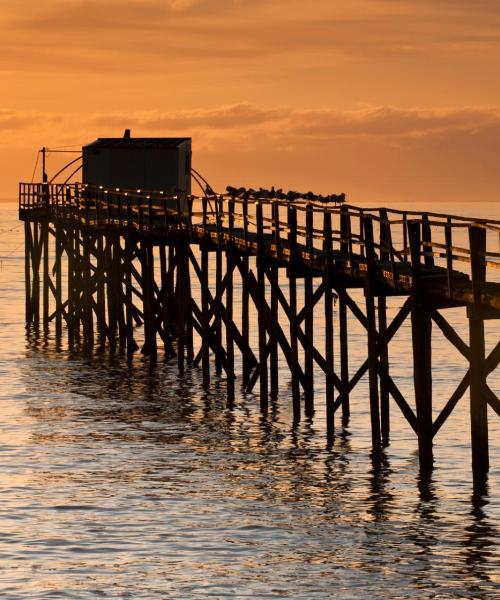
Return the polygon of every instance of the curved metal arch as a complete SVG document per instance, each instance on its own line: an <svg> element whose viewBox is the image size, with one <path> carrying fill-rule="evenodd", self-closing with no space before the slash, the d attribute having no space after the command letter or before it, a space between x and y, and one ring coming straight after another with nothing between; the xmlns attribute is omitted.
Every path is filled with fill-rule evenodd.
<svg viewBox="0 0 500 600"><path fill-rule="evenodd" d="M72 160L65 165L50 179L48 183L53 183L55 179L69 167L73 164L77 162L79 160L81 160L83 155L79 155L78 157ZM81 165L72 173L73 174L68 177L64 183L68 183L66 182L83 166Z"/></svg>

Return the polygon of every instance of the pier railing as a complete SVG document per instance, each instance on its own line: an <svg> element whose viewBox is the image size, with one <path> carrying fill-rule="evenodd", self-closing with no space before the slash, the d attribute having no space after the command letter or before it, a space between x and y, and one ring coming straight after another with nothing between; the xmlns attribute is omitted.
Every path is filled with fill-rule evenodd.
<svg viewBox="0 0 500 600"><path fill-rule="evenodd" d="M335 263L342 263L351 276L366 271L370 256L382 274L386 284L397 290L407 288L422 270L436 279L439 294L445 294L449 300L467 300L459 285L475 274L480 295L487 294L483 289L487 282L500 282L500 221L431 212L325 204L301 200L290 202L277 199L242 199L228 195L216 195L205 197L150 191L111 189L81 184L33 184L21 183L19 199L20 215L45 215L74 222L87 227L111 227L123 232L154 238L173 233L210 237L219 244L234 244L243 252L258 252L259 239L265 254L286 261L295 260L320 269L325 246L325 233L328 229ZM500 310L500 301L492 297L484 297L486 305L491 302ZM291 258L291 246L296 250Z"/></svg>

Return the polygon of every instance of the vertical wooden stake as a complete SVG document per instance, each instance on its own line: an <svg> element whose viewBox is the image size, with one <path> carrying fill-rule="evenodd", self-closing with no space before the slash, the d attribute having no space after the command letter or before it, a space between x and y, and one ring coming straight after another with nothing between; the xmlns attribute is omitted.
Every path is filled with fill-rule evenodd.
<svg viewBox="0 0 500 600"><path fill-rule="evenodd" d="M62 259L63 247L61 226L58 222L55 226L55 291L56 317L55 315L56 329L56 337L59 342L62 334L62 314L63 310L62 303Z"/></svg>
<svg viewBox="0 0 500 600"><path fill-rule="evenodd" d="M220 234L218 237L218 244L216 252L215 294L216 298L220 296L222 285L222 252ZM222 320L220 310L216 309L214 320L216 343L217 347L220 348L222 344ZM220 353L217 351L215 358L215 363L216 373L219 374L222 372L222 363ZM220 214L221 209L219 201L215 200L217 207L218 205L217 221L220 227L222 226L221 221L222 218Z"/></svg>
<svg viewBox="0 0 500 600"><path fill-rule="evenodd" d="M347 425L350 415L350 405L349 394L346 390L349 382L349 366L348 343L347 311L346 296L346 290L342 288L336 290L338 294L339 335L340 341L340 367L341 371L340 375L343 398L342 401L342 419L344 426Z"/></svg>
<svg viewBox="0 0 500 600"><path fill-rule="evenodd" d="M228 226L229 240L226 241L226 275L227 279L226 284L226 352L227 394L228 403L234 402L234 380L235 376L234 369L234 343L232 330L233 322L233 275L234 267L232 253L233 252L232 243L234 223L234 203L232 200L228 202Z"/></svg>
<svg viewBox="0 0 500 600"><path fill-rule="evenodd" d="M156 320L160 316L156 314L155 306L154 289L155 278L153 245L149 241L146 245L147 281L146 279L147 291L147 297L149 317L147 322L147 326L149 329L148 340L149 338L149 352L151 365L157 363L157 340L156 331L157 333Z"/></svg>
<svg viewBox="0 0 500 600"><path fill-rule="evenodd" d="M268 408L268 379L267 356L267 344L266 327L263 311L257 307L258 313L259 354L260 376L260 407L263 412L267 412ZM262 203L257 203L256 208L257 234L257 277L259 305L263 306L266 300L265 287L265 264L266 264L264 243L263 216Z"/></svg>
<svg viewBox="0 0 500 600"><path fill-rule="evenodd" d="M242 267L241 271L242 277L242 301L241 310L242 332L243 342L247 348L249 345L249 333L250 329L249 322L249 302L250 296L248 286L249 259L246 255L242 257ZM250 377L250 363L247 355L243 354L243 364L242 383L245 388L248 385Z"/></svg>
<svg viewBox="0 0 500 600"><path fill-rule="evenodd" d="M43 320L44 332L47 333L49 329L49 276L50 278L49 269L49 223L47 217L41 224L41 231L43 243Z"/></svg>
<svg viewBox="0 0 500 600"><path fill-rule="evenodd" d="M114 272L113 249L113 243L111 235L106 236L105 258L106 264L106 288L108 320L108 324L110 351L113 352L116 348L117 314L116 311L116 296Z"/></svg>
<svg viewBox="0 0 500 600"><path fill-rule="evenodd" d="M431 339L432 324L430 313L426 308L421 279L421 252L420 222L408 221L408 232L411 261L412 285L412 303L411 314L415 396L417 415L417 429L420 465L423 470L431 470L433 463L432 402L432 362Z"/></svg>
<svg viewBox="0 0 500 600"><path fill-rule="evenodd" d="M83 323L84 341L87 351L92 349L94 340L93 329L92 295L91 282L91 261L89 249L90 237L87 231L83 233L82 240L83 247L82 262L82 290L83 312Z"/></svg>
<svg viewBox="0 0 500 600"><path fill-rule="evenodd" d="M385 445L389 442L390 422L389 393L386 380L382 377L380 380L380 401L381 423L382 440ZM387 329L387 301L386 296L380 295L378 298L378 312L379 336L382 337ZM388 374L389 371L389 365L388 348L385 344L380 353L380 362Z"/></svg>
<svg viewBox="0 0 500 600"><path fill-rule="evenodd" d="M106 274L106 265L105 240L103 235L99 232L97 239L96 247L97 259L96 265L97 269L96 278L96 300L97 306L96 310L98 330L100 339L100 348L104 350L106 339L108 335L106 320L106 298L105 294Z"/></svg>
<svg viewBox="0 0 500 600"><path fill-rule="evenodd" d="M292 390L293 412L294 422L300 421L301 412L300 399L300 383L298 375L298 366L299 368L298 353L297 322L297 286L296 282L297 276L296 272L297 266L297 222L296 209L290 205L288 208L288 239L290 251L290 258L288 266L289 292L289 306L290 312L289 316L290 332L291 368Z"/></svg>
<svg viewBox="0 0 500 600"><path fill-rule="evenodd" d="M373 232L373 222L371 217L362 217L365 246L365 253L367 264L367 272L365 286L366 316L367 318L369 389L371 425L372 433L372 447L374 454L379 454L381 447L380 422L378 388L377 363L377 355L376 348L377 338L376 319L374 295L374 280L376 265L376 259L374 247Z"/></svg>
<svg viewBox="0 0 500 600"><path fill-rule="evenodd" d="M184 373L185 351L186 308L185 285L185 275L183 271L185 267L183 240L178 237L176 248L176 294L177 306L178 328L177 351L177 358L178 368L180 373Z"/></svg>
<svg viewBox="0 0 500 600"><path fill-rule="evenodd" d="M124 265L125 271L125 303L126 333L127 355L130 359L137 348L137 345L134 339L134 334L132 308L133 299L132 298L132 273L133 251L133 244L129 236L125 240L125 252L126 260Z"/></svg>
<svg viewBox="0 0 500 600"><path fill-rule="evenodd" d="M27 219L24 224L25 238L25 316L26 324L31 324L33 311L32 310L31 278L31 272L33 245L31 231L31 223Z"/></svg>
<svg viewBox="0 0 500 600"><path fill-rule="evenodd" d="M486 240L486 232L483 228L471 226L469 230L469 234L471 257L471 269L474 304L469 307L470 363L470 403L472 454L472 465L475 484L480 483L489 468L488 419L487 415L485 351L484 322L481 307L481 296L485 281L486 271L485 262Z"/></svg>
<svg viewBox="0 0 500 600"><path fill-rule="evenodd" d="M333 441L334 431L334 396L335 392L334 383L334 338L333 315L333 300L332 279L333 261L332 230L331 213L325 210L324 217L324 257L325 263L323 277L323 281L325 289L324 296L325 324L325 350L326 372L326 423L327 437L329 442Z"/></svg>
<svg viewBox="0 0 500 600"><path fill-rule="evenodd" d="M32 296L32 307L33 323L38 326L40 318L40 256L39 231L40 233L40 223L37 221L33 221L33 247L32 256L33 278L33 284L31 298Z"/></svg>
<svg viewBox="0 0 500 600"><path fill-rule="evenodd" d="M74 245L75 229L70 225L67 231L67 287L68 303L67 307L68 317L68 345L70 350L73 348L75 339L75 332L76 322L75 313L76 309L74 284L75 272L75 256Z"/></svg>
<svg viewBox="0 0 500 600"><path fill-rule="evenodd" d="M277 326L279 317L278 314L279 303L277 294L275 292L279 284L279 265L281 249L281 245L279 215L279 203L273 202L272 208L273 230L273 240L276 250L276 257L275 261L270 260L269 269L269 275L271 287L270 301L271 319L269 330L270 377L270 396L272 400L277 400L279 387L278 356Z"/></svg>
<svg viewBox="0 0 500 600"><path fill-rule="evenodd" d="M309 264L309 270L305 272L304 281L304 303L307 308L305 318L305 335L309 343L313 345L313 331L314 313L312 304L313 290L313 279L312 275L313 263L313 218L314 214L312 205L308 203L306 215L306 237L307 249L310 255ZM304 393L305 411L306 416L312 416L314 413L314 381L313 358L312 352L308 349L305 349L305 359L304 363L305 385Z"/></svg>

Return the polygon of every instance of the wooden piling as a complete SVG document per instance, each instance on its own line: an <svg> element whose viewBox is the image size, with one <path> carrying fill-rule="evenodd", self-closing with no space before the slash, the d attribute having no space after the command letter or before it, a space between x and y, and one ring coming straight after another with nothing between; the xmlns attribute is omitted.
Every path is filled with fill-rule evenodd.
<svg viewBox="0 0 500 600"><path fill-rule="evenodd" d="M471 258L471 272L473 292L473 304L468 309L470 345L470 404L471 426L472 461L473 474L475 482L480 482L489 468L488 425L487 408L485 354L484 320L482 312L481 297L484 287L486 270L485 263L486 241L486 232L484 228L472 226L469 229L469 235Z"/></svg>
<svg viewBox="0 0 500 600"><path fill-rule="evenodd" d="M226 364L227 384L226 388L228 403L234 402L234 380L235 376L234 367L234 351L233 326L233 277L234 267L233 254L234 250L232 246L234 229L234 201L228 201L228 232L229 238L226 243L226 317L225 321L226 341Z"/></svg>
<svg viewBox="0 0 500 600"><path fill-rule="evenodd" d="M223 204L221 199L215 198L216 214L217 236L217 249L215 253L216 268L215 269L215 291L216 297L220 297L222 293L222 281L223 277L222 272L222 235L223 213ZM220 310L216 309L214 317L214 322L216 343L217 347L221 347L222 343L222 319ZM218 352L215 357L215 369L217 374L220 374L222 370L222 365L221 354Z"/></svg>
<svg viewBox="0 0 500 600"><path fill-rule="evenodd" d="M430 311L426 308L421 279L421 239L420 222L408 221L408 233L411 261L412 287L412 300L411 315L415 400L417 412L417 430L420 466L424 470L431 469L433 464L432 402L432 375L431 320Z"/></svg>
<svg viewBox="0 0 500 600"><path fill-rule="evenodd" d="M331 214L325 210L324 217L324 249L324 268L323 279L324 289L325 341L325 362L326 366L325 370L326 380L326 423L327 437L330 442L333 439L334 431L334 397L335 393L334 382L334 340L333 317L333 291L332 287L333 283L333 260L332 229Z"/></svg>
<svg viewBox="0 0 500 600"><path fill-rule="evenodd" d="M50 276L49 269L49 255L50 251L49 242L49 225L48 220L44 219L41 224L41 230L43 249L43 275L42 279L43 295L43 322L44 332L48 334L49 326L49 280Z"/></svg>
<svg viewBox="0 0 500 600"><path fill-rule="evenodd" d="M267 355L267 341L266 324L263 310L258 310L259 360L260 401L261 410L266 413L268 409L268 378ZM260 306L264 305L266 301L265 278L265 254L262 204L257 202L256 209L257 239L257 274L258 296Z"/></svg>
<svg viewBox="0 0 500 600"><path fill-rule="evenodd" d="M32 279L33 283L31 297L32 317L34 325L38 325L40 318L40 265L41 247L39 242L40 234L40 221L33 221L33 235L32 239L33 243L32 260L33 275Z"/></svg>
<svg viewBox="0 0 500 600"><path fill-rule="evenodd" d="M298 376L298 369L299 365L298 354L297 321L297 220L296 209L290 205L288 208L288 242L290 254L290 261L288 267L289 295L289 326L291 361L290 369L291 373L292 387L293 417L295 422L299 422L301 413L300 398L300 384Z"/></svg>
<svg viewBox="0 0 500 600"><path fill-rule="evenodd" d="M54 241L55 247L55 260L54 264L55 278L55 286L54 290L55 302L55 314L56 338L59 342L62 335L63 306L62 301L62 257L64 249L63 248L63 237L61 225L57 222L55 225L55 237Z"/></svg>
<svg viewBox="0 0 500 600"><path fill-rule="evenodd" d="M347 425L350 415L350 400L348 388L349 380L349 366L348 343L347 303L346 302L346 290L343 288L337 288L338 300L339 339L340 367L340 375L342 395L342 420L344 425Z"/></svg>
<svg viewBox="0 0 500 600"><path fill-rule="evenodd" d="M30 221L24 221L25 245L25 316L26 324L29 325L32 323L33 312L32 305L31 275L31 268L33 248L31 229L31 225Z"/></svg>
<svg viewBox="0 0 500 600"><path fill-rule="evenodd" d="M249 258L245 254L242 258L241 279L241 315L242 329L241 331L244 344L248 347L250 340L250 322L249 315L250 297L247 278L248 278L249 264ZM243 388L247 386L250 378L251 364L246 353L243 355L242 376L242 382Z"/></svg>
<svg viewBox="0 0 500 600"><path fill-rule="evenodd" d="M313 354L309 349L313 343L314 339L314 313L312 301L313 297L313 264L314 252L313 237L314 233L313 228L313 218L314 216L312 204L308 203L306 213L306 245L309 255L308 268L304 276L304 305L306 308L304 323L305 327L305 336L310 343L308 347L304 349L304 369L305 381L304 396L305 412L306 416L312 416L314 412L314 383Z"/></svg>
<svg viewBox="0 0 500 600"><path fill-rule="evenodd" d="M381 431L383 444L387 445L389 441L390 429L390 418L389 391L386 378L381 376L380 381L380 405ZM378 315L378 326L379 339L382 339L386 332L387 328L387 297L381 294L378 298L378 305L377 309ZM386 344L382 344L379 360L383 368L384 372L389 373L389 363L388 348Z"/></svg>
<svg viewBox="0 0 500 600"><path fill-rule="evenodd" d="M365 293L368 348L369 395L372 439L372 449L374 453L379 453L381 445L380 417L379 408L377 365L377 352L376 350L377 338L374 286L374 281L376 265L376 258L374 246L373 231L373 222L371 217L362 217L365 247L365 253L367 265L367 274L365 282Z"/></svg>
<svg viewBox="0 0 500 600"><path fill-rule="evenodd" d="M271 315L270 318L269 340L270 372L270 396L272 400L277 400L279 391L279 375L277 325L279 317L278 311L279 305L278 296L273 290L277 289L279 285L279 262L281 258L281 244L279 214L279 204L275 201L272 205L273 241L275 248L275 261L271 260L268 266L269 278L271 287L270 304Z"/></svg>

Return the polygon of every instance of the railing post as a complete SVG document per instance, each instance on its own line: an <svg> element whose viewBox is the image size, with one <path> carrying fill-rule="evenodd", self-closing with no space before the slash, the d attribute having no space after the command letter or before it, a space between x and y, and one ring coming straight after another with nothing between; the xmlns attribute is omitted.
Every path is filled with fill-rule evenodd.
<svg viewBox="0 0 500 600"><path fill-rule="evenodd" d="M486 277L485 255L486 251L486 229L475 226L469 226L473 303L468 309L470 344L470 403L471 425L472 457L473 474L475 483L480 483L489 468L488 426L487 412L486 385L484 323L481 305L481 297Z"/></svg>
<svg viewBox="0 0 500 600"><path fill-rule="evenodd" d="M451 301L454 295L453 282L453 261L452 238L452 228L451 219L449 216L447 219L447 223L445 227L445 234L446 256L447 279L448 287L448 296Z"/></svg>
<svg viewBox="0 0 500 600"><path fill-rule="evenodd" d="M427 214L422 215L422 235L423 249L424 253L431 253L427 256L426 254L424 261L425 265L430 266L434 266L434 262L433 249L430 244L432 240L431 233L431 228L429 222L429 218Z"/></svg>

